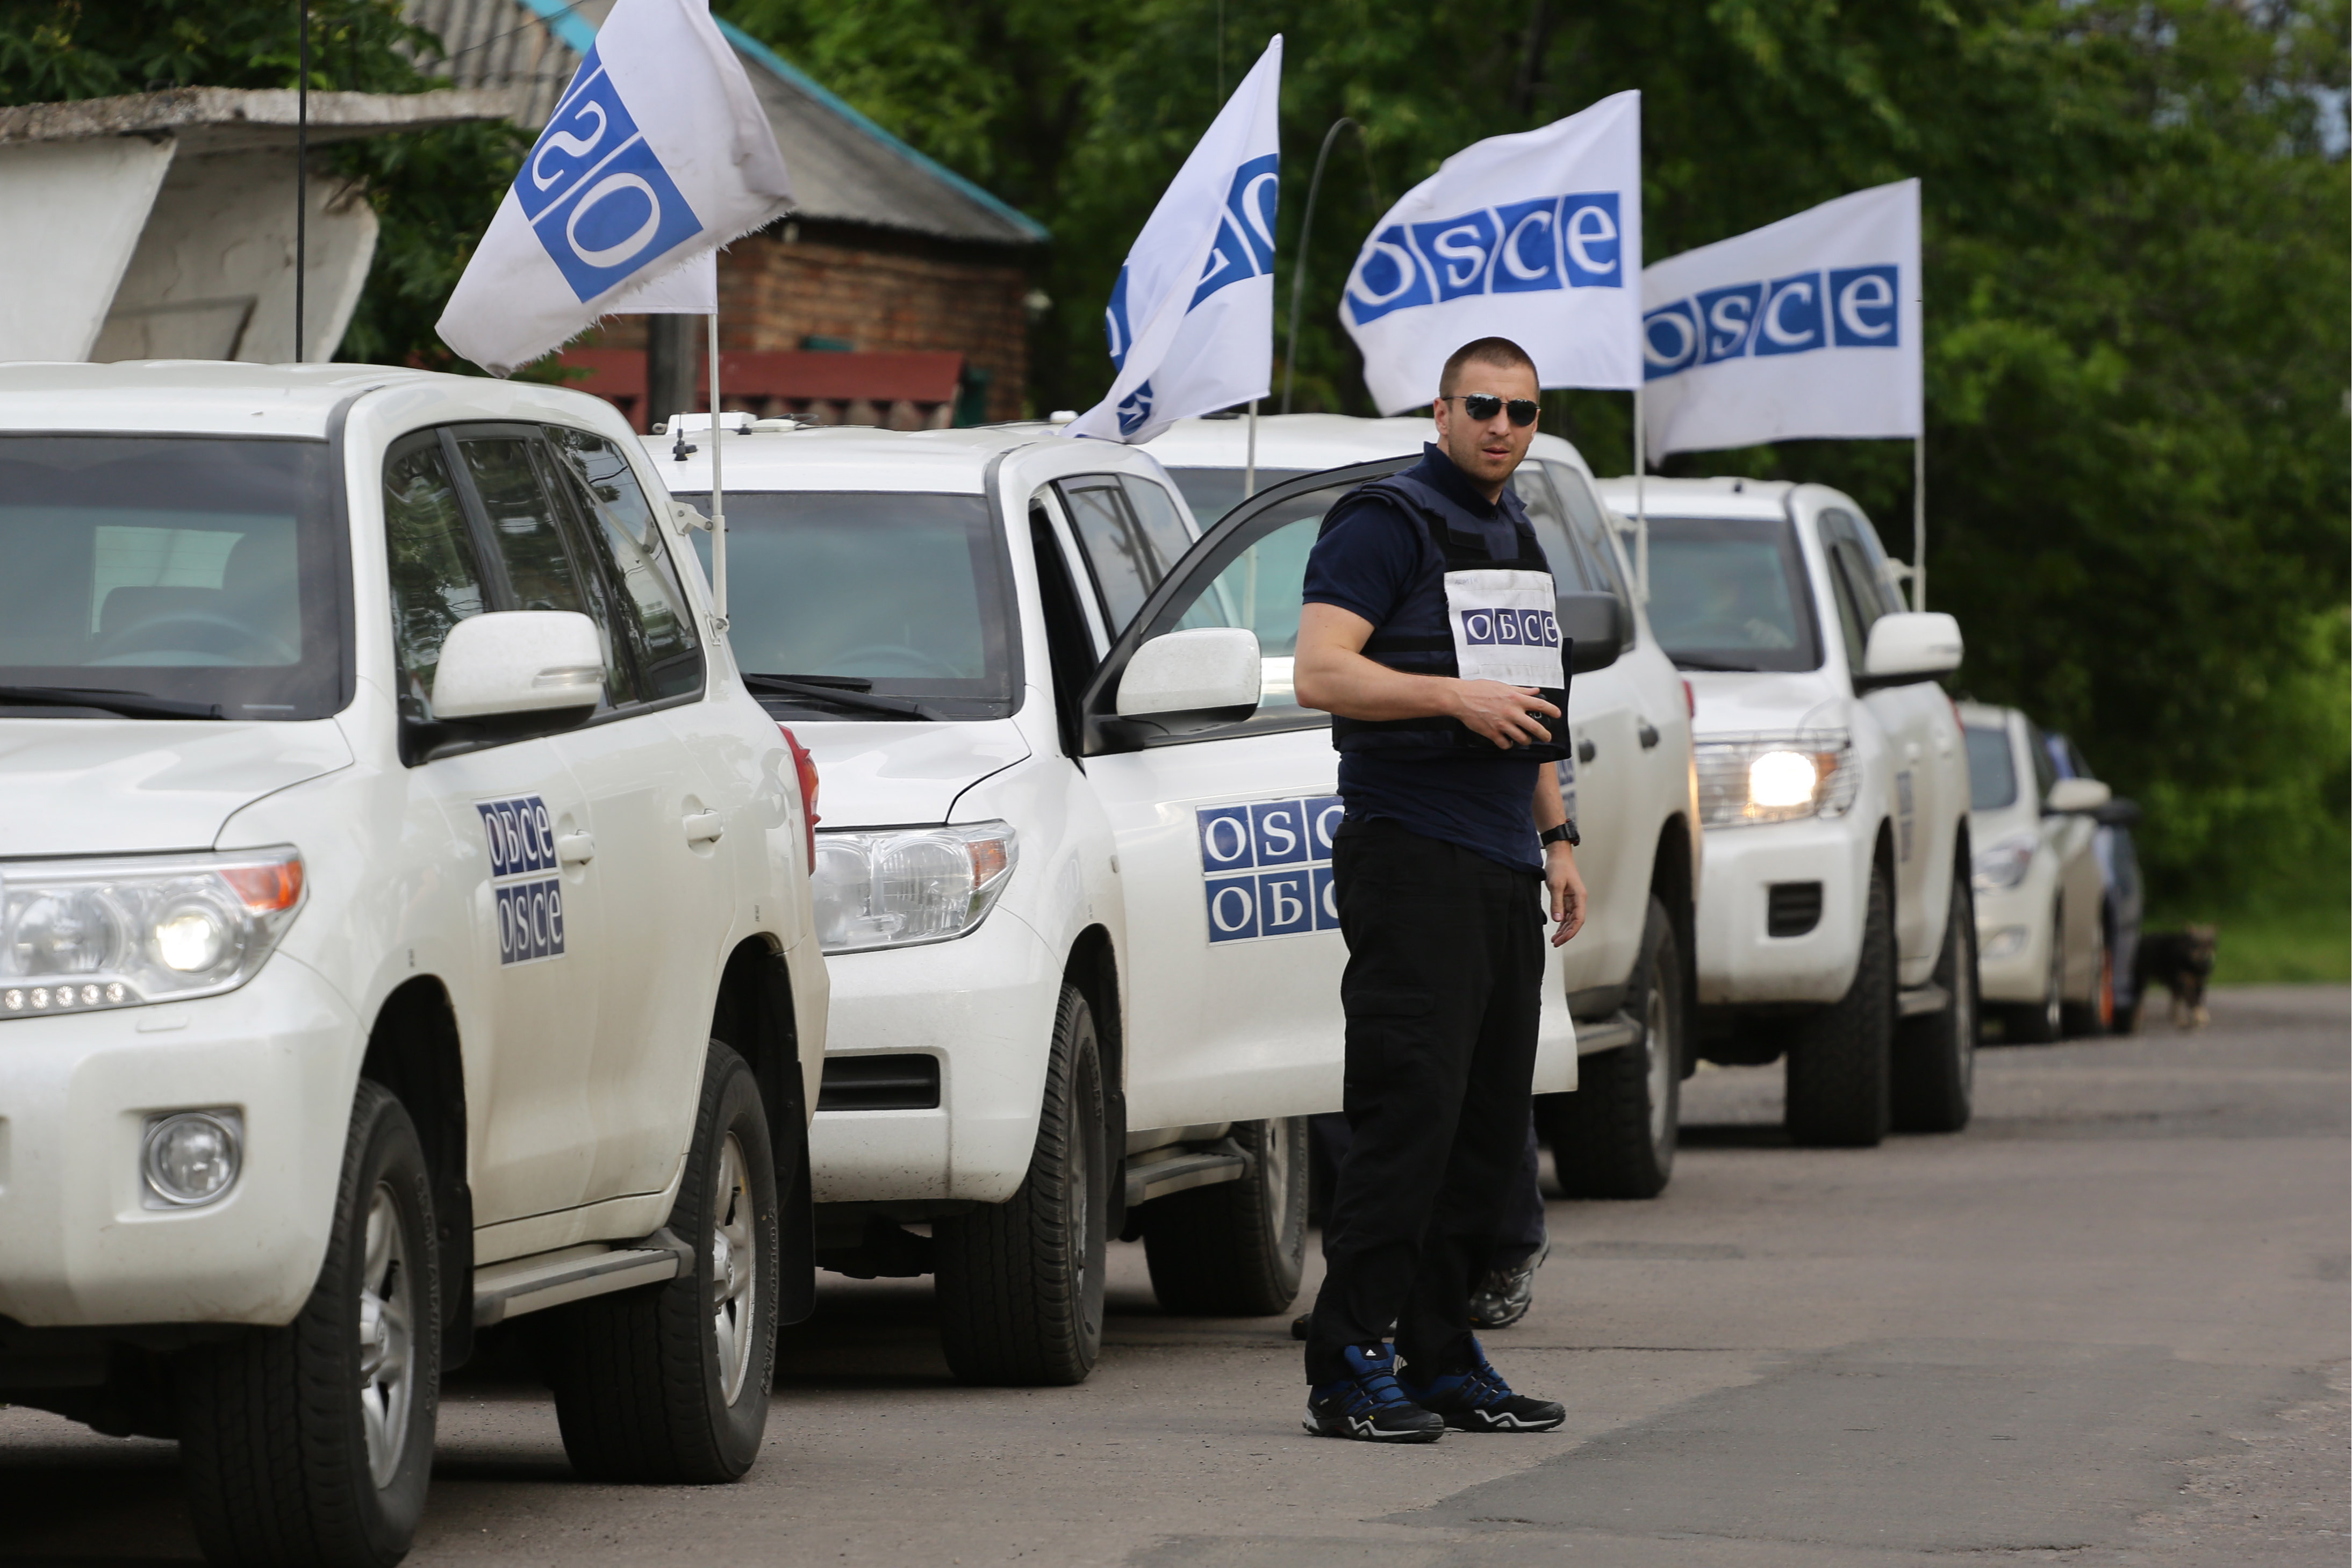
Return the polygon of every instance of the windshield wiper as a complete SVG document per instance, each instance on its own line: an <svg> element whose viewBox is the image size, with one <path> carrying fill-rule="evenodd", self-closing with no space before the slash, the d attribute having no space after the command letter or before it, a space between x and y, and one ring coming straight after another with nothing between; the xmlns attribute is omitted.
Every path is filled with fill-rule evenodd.
<svg viewBox="0 0 2352 1568"><path fill-rule="evenodd" d="M919 701L860 689L871 683L851 678L793 676L745 673L742 677L748 688L756 692L815 698L876 713L944 722L947 716Z"/></svg>
<svg viewBox="0 0 2352 1568"><path fill-rule="evenodd" d="M112 688L80 688L33 685L0 685L0 706L16 705L92 708L134 718L182 718L218 720L225 716L220 706L152 696L145 694Z"/></svg>
<svg viewBox="0 0 2352 1568"><path fill-rule="evenodd" d="M1680 669L1707 672L1736 673L1762 673L1759 667L1752 664L1728 663L1685 655L1670 653L1671 661Z"/></svg>

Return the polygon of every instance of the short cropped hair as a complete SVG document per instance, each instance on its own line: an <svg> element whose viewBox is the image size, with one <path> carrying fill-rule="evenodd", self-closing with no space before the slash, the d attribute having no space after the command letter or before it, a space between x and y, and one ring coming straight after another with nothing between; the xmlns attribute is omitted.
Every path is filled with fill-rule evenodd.
<svg viewBox="0 0 2352 1568"><path fill-rule="evenodd" d="M1540 380L1533 359L1518 345L1509 339L1495 336L1475 340L1458 348L1445 361L1441 375L1439 396L1454 395L1463 367L1474 363L1500 368L1520 368Z"/></svg>

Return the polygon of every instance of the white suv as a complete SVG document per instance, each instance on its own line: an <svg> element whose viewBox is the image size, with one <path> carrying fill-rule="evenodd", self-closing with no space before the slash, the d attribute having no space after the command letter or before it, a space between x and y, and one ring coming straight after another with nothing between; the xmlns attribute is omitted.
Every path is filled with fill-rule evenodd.
<svg viewBox="0 0 2352 1568"><path fill-rule="evenodd" d="M1719 1063L1760 1064L1787 1056L1786 1124L1801 1144L1873 1145L1889 1130L1958 1130L1969 1120L1978 1009L1975 923L1970 903L1968 761L1954 706L1934 681L1960 664L1960 630L1949 615L1906 610L1894 570L1864 512L1845 495L1821 486L1731 479L1651 480L1646 485L1651 626L1693 685L1700 810L1708 841L1698 902L1698 1053ZM1635 482L1621 477L1601 486L1612 507L1630 518L1636 510Z"/></svg>
<svg viewBox="0 0 2352 1568"><path fill-rule="evenodd" d="M757 1455L777 1324L810 1300L804 1125L821 1058L828 993L806 883L809 775L732 670L694 575L673 567L662 491L628 426L603 402L543 387L364 366L274 367L190 362L0 368L0 1399L57 1410L105 1432L179 1437L197 1535L212 1558L383 1565L405 1551L428 1484L440 1371L466 1358L476 1329L547 1309L542 1348L567 1450L583 1474L617 1479L730 1480Z"/></svg>
<svg viewBox="0 0 2352 1568"><path fill-rule="evenodd" d="M1289 678L1302 567L1325 508L1366 475L1319 476L1276 486L1196 539L1190 512L1150 453L1026 426L925 433L770 429L727 440L723 455L732 646L770 712L805 737L824 769L815 905L835 991L813 1146L820 1264L857 1275L935 1273L948 1363L970 1381L1067 1384L1086 1376L1099 1349L1106 1240L1140 1236L1159 1299L1173 1312L1263 1315L1290 1305L1304 1260L1305 1115L1340 1106L1344 1028L1337 990L1345 956L1329 893L1337 767L1325 716L1294 703ZM697 431L648 443L681 500L709 507L705 420ZM1563 986L1542 1020L1539 1085L1571 1088L1576 1048Z"/></svg>
<svg viewBox="0 0 2352 1568"><path fill-rule="evenodd" d="M1584 459L1567 440L1539 434L1512 481L1553 567L1564 625L1576 634L1567 718L1577 752L1558 771L1582 841L1577 854L1591 902L1586 926L1561 953L1562 981L1579 1027L1580 1083L1573 1092L1541 1097L1536 1116L1570 1197L1633 1198L1654 1197L1668 1182L1676 1145L1680 1081L1696 1063L1687 1049L1696 873L1700 846L1687 689L1647 626ZM1361 419L1324 413L1262 417L1255 437L1258 488L1338 465L1379 462L1391 471L1417 461L1434 431L1428 418ZM1182 420L1150 445L1202 517L1222 516L1240 502L1248 479L1249 428L1242 418Z"/></svg>

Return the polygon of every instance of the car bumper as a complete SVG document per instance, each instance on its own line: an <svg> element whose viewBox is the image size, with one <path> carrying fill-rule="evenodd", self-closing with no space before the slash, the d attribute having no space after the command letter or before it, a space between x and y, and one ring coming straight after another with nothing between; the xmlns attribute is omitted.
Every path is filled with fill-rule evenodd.
<svg viewBox="0 0 2352 1568"><path fill-rule="evenodd" d="M0 1022L0 1313L30 1326L190 1322L284 1324L306 1301L323 1260L344 1146L361 1027L349 1007L313 970L280 953L244 988L201 1001ZM156 1207L141 1174L142 1141L152 1115L184 1109L234 1109L243 1124L242 1166L225 1197L197 1208Z"/></svg>
<svg viewBox="0 0 2352 1568"><path fill-rule="evenodd" d="M880 1053L931 1054L940 1061L940 1104L936 1110L818 1112L810 1129L813 1196L817 1202L966 1199L1000 1203L1011 1197L1027 1174L1041 1114L1045 1067L1062 981L1056 957L1023 921L999 910L973 934L955 941L898 950L843 954L830 957L831 999L826 1059Z"/></svg>
<svg viewBox="0 0 2352 1568"><path fill-rule="evenodd" d="M1702 1004L1831 1003L1844 996L1856 971L1872 852L1871 824L1849 817L1707 830L1696 914L1698 997ZM1819 883L1822 904L1817 923L1799 935L1771 936L1769 914L1775 884Z"/></svg>

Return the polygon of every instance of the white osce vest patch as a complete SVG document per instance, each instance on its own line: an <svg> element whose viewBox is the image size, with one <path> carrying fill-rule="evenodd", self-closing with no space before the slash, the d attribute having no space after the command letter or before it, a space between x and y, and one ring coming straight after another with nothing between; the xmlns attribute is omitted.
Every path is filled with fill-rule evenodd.
<svg viewBox="0 0 2352 1568"><path fill-rule="evenodd" d="M1492 569L1450 571L1444 575L1449 622L1460 679L1490 680L1518 685L1557 690L1566 686L1553 578L1545 572Z"/></svg>

